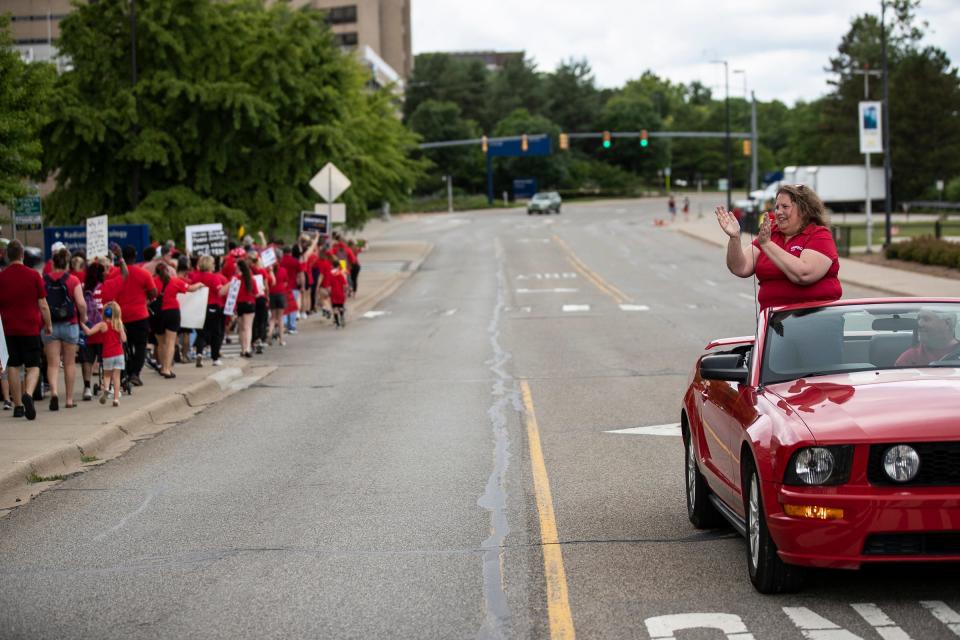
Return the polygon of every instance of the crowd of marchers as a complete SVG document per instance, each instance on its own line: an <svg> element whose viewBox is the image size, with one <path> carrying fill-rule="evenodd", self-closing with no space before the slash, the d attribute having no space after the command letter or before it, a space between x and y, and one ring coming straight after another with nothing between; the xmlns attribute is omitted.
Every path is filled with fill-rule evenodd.
<svg viewBox="0 0 960 640"><path fill-rule="evenodd" d="M134 246L110 245L109 255L89 258L81 251L70 252L63 243L54 243L48 261L12 240L0 257L0 313L7 352L7 364L0 363L4 411L12 409L14 417L37 418L37 403L48 398L50 412L77 407L77 399L119 406L121 396L144 384L144 367L150 367L163 379L176 378L175 363L221 366L223 343L239 342L241 357L252 358L270 346L285 346L288 336L297 334L298 320L317 313L338 329L346 325L346 300L357 291L363 240L347 240L335 231L331 237L304 233L292 244L247 236L239 243L231 241L224 256L189 254L170 241L145 248L141 257ZM183 327L179 294L188 294L206 290L206 307L200 328Z"/></svg>

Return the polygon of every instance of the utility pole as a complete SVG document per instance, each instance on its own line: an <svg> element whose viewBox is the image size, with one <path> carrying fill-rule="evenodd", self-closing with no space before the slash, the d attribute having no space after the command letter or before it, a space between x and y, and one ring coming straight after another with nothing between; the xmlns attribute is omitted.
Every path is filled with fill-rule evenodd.
<svg viewBox="0 0 960 640"><path fill-rule="evenodd" d="M884 160L885 194L885 246L889 246L892 241L891 215L892 207L892 193L891 189L892 175L890 151L891 142L889 124L890 120L888 74L887 37L886 33L885 16L886 0L881 0L881 29L883 93L882 100L882 117Z"/></svg>
<svg viewBox="0 0 960 640"><path fill-rule="evenodd" d="M873 219L872 212L872 204L870 186L871 155L868 151L865 155L865 186L866 200L865 204L866 226L866 253L870 255L873 251L872 246ZM863 75L864 79L864 99L869 101L869 78L871 75L876 76L881 76L881 72L869 69L869 65L865 64L863 69L852 70L853 75ZM882 118L886 119L886 113L884 113Z"/></svg>
<svg viewBox="0 0 960 640"><path fill-rule="evenodd" d="M732 184L732 153L730 131L729 77L729 68L728 61L724 60L713 60L712 63L717 64L723 64L725 72L725 144L727 168L727 210L732 210L732 198L731 194Z"/></svg>
<svg viewBox="0 0 960 640"><path fill-rule="evenodd" d="M137 62L136 58L137 38L136 0L130 0L131 40L131 76L135 106L135 118L138 118L138 107L136 94L135 92L138 79L137 76ZM132 210L138 207L140 199L140 165L134 160L132 180ZM136 136L139 131L139 126L135 121L133 129L133 135Z"/></svg>

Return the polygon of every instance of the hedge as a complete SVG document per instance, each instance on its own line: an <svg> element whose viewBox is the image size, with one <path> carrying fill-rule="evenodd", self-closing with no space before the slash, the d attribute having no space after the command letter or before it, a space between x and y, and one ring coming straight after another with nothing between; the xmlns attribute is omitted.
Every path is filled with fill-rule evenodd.
<svg viewBox="0 0 960 640"><path fill-rule="evenodd" d="M885 256L890 259L897 259L931 265L942 266L960 269L960 244L928 236L922 236L905 242L892 244L885 249Z"/></svg>

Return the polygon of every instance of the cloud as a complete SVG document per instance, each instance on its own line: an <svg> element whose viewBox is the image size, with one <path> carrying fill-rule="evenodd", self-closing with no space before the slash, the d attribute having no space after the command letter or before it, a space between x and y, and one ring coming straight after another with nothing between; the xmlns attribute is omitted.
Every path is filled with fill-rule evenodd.
<svg viewBox="0 0 960 640"><path fill-rule="evenodd" d="M826 67L855 15L878 11L880 3L872 0L810 0L790 4L760 0L673 0L666 2L647 0L554 0L545 3L528 0L460 0L413 0L413 51L525 50L542 70L551 70L568 58L588 58L600 87L616 87L648 70L676 82L700 81L721 95L723 91L723 67L709 63L714 59L727 59L730 69L745 69L749 88L762 100L779 99L787 103L814 99L828 91ZM960 8L956 0L925 0L917 16L930 22L928 43L944 48L955 62L960 55ZM730 77L731 95L743 95L743 75Z"/></svg>

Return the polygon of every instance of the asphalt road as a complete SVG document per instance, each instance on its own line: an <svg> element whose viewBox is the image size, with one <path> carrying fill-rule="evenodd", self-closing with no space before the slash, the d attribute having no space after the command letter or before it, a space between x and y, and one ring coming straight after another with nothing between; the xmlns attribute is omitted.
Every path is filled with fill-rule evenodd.
<svg viewBox="0 0 960 640"><path fill-rule="evenodd" d="M436 248L418 272L368 318L353 318L345 331L308 330L274 359L279 369L260 383L88 473L71 479L0 520L0 638L550 638L573 632L582 638L668 638L671 630L691 625L723 627L678 631L677 638L904 639L960 636L960 597L954 568L890 569L817 573L801 594L773 598L755 593L746 576L744 541L728 530L697 532L685 519L681 439L672 435L635 435L610 431L675 423L690 366L709 338L753 333L753 282L728 275L720 250L653 224L665 211L665 201L565 205L561 216L528 216L521 211L426 216L392 225L383 239L428 239ZM552 503L556 532L540 516ZM850 287L846 297L870 296L872 292Z"/></svg>

